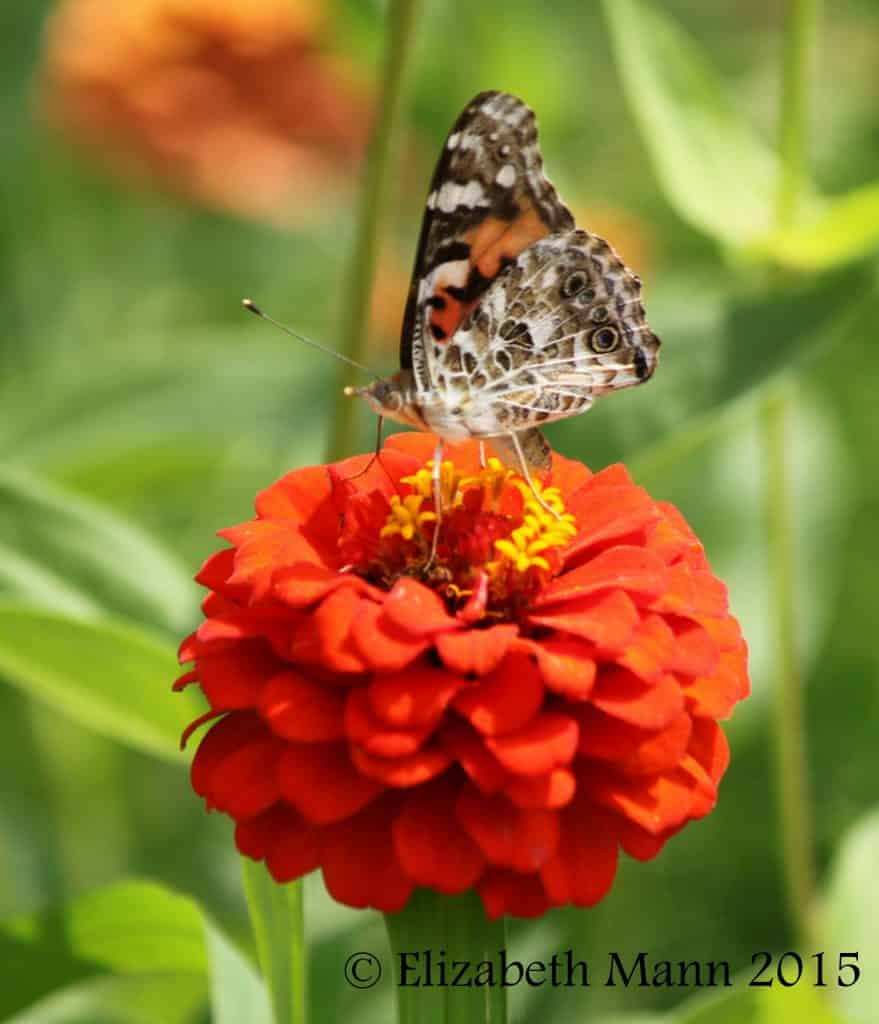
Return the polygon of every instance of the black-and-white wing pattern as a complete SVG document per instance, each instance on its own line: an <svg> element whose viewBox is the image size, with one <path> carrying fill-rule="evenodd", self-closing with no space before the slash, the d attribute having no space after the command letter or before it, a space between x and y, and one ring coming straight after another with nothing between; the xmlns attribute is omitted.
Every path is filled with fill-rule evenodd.
<svg viewBox="0 0 879 1024"><path fill-rule="evenodd" d="M445 141L428 195L401 338L401 369L413 371L417 390L428 391L433 387L432 369L435 352L448 342L465 317L501 271L535 240L573 227L574 219L543 172L534 113L517 97L489 91L475 97L458 118Z"/></svg>
<svg viewBox="0 0 879 1024"><path fill-rule="evenodd" d="M659 341L647 323L640 296L641 283L604 239L583 230L571 230L533 242L496 280L450 341L437 355L435 386L462 408L483 408L492 433L518 431L584 412L600 394L641 383L651 375L656 365Z"/></svg>

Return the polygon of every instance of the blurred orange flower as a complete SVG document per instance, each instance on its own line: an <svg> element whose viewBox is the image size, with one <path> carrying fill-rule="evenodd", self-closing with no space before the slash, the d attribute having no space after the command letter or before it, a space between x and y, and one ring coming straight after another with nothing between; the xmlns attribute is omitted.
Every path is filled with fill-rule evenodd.
<svg viewBox="0 0 879 1024"><path fill-rule="evenodd" d="M384 246L379 261L379 269L373 285L370 319L375 348L382 352L394 351L398 345L411 278L411 266L406 263L392 246Z"/></svg>
<svg viewBox="0 0 879 1024"><path fill-rule="evenodd" d="M362 152L369 131L370 91L354 66L328 54L320 41L327 7L310 0L151 0L63 0L49 20L39 105L50 120L125 176L154 182L202 203L282 225L297 224L346 181Z"/></svg>
<svg viewBox="0 0 879 1024"><path fill-rule="evenodd" d="M629 210L609 204L579 206L574 209L576 223L583 228L606 239L618 253L625 263L641 275L648 274L654 263L655 253L655 240L650 225L641 217Z"/></svg>

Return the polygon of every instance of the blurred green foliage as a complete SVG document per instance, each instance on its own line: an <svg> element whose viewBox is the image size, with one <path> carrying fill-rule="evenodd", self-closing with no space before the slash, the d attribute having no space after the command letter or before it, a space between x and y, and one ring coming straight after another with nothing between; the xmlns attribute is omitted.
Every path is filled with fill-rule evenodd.
<svg viewBox="0 0 879 1024"><path fill-rule="evenodd" d="M561 911L512 927L512 953L526 959L569 947L586 960L646 949L654 958L727 960L745 973L756 950L785 951L795 942L784 908L772 763L770 655L759 404L768 388L786 387L794 412L790 442L801 652L806 673L808 744L818 861L826 901L818 932L829 959L859 949L865 979L851 990L736 990L705 999L683 991L603 989L515 991L511 1019L683 1024L869 1024L873 1021L879 910L872 873L879 860L876 739L879 720L875 610L879 605L875 524L879 515L876 250L879 239L879 116L875 103L879 8L866 0L842 0L826 10L813 92L811 179L800 221L779 231L773 219L782 5L608 0L604 2L429 4L421 34L384 272L405 282L429 174L440 139L469 95L487 87L517 91L538 111L549 172L574 210L595 211L612 243L614 222L628 235L628 259L644 277L650 321L663 340L661 367L652 383L548 430L555 447L596 467L623 458L655 496L675 502L699 532L750 639L755 694L729 725L733 759L715 813L678 836L654 863L624 863L611 895L590 912ZM263 1021L268 1009L251 966L219 928L247 947L247 928L229 822L205 817L174 751L177 733L198 707L170 690L174 644L197 619L198 588L188 579L216 545L215 530L250 516L253 494L287 469L322 459L334 367L240 313L239 298L250 294L305 333L330 341L336 332L355 203L339 205L307 227L286 233L115 183L72 154L35 118L32 87L47 3L9 1L0 13L2 139L0 235L0 678L0 855L0 1020L94 1024ZM314 1019L388 1020L391 986L362 993L343 987L340 967L350 951L387 949L379 916L337 907L313 878L305 887ZM382 7L368 0L341 0L331 24L334 47L373 78L382 40ZM385 323L376 328L372 364L391 369L396 340ZM362 411L362 451L372 444L372 423Z"/></svg>

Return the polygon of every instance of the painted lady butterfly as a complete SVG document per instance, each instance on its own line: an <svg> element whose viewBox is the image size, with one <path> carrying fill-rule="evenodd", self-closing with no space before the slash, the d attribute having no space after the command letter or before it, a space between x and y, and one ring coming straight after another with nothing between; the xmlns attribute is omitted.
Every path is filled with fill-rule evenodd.
<svg viewBox="0 0 879 1024"><path fill-rule="evenodd" d="M486 439L499 457L531 480L529 470L542 472L550 468L551 453L538 425L585 412L599 395L647 381L655 369L660 341L648 326L640 299L641 283L604 239L575 227L574 219L543 172L534 114L520 99L502 92L484 92L475 97L456 121L444 145L428 196L402 331L399 373L348 393L360 395L381 416L436 433L440 440L433 467L438 471L444 439Z"/></svg>

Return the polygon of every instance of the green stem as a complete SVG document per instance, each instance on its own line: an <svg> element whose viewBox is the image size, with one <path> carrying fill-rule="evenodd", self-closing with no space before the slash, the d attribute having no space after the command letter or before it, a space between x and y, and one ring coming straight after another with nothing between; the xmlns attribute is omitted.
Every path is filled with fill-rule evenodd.
<svg viewBox="0 0 879 1024"><path fill-rule="evenodd" d="M793 528L786 457L789 450L787 431L788 393L776 392L765 401L763 417L766 457L766 499L765 512L773 618L773 637L776 669L775 736L776 784L779 804L782 853L789 915L802 948L811 947L815 876L813 852L802 677L798 654L796 597L797 591Z"/></svg>
<svg viewBox="0 0 879 1024"><path fill-rule="evenodd" d="M801 947L811 946L815 880L802 676L798 653L794 535L787 465L788 445L786 425L790 402L787 390L775 391L767 397L763 410L763 427L766 470L765 513L767 551L771 584L773 632L776 669L775 722L776 780L787 903L790 919ZM806 172L810 76L817 43L820 0L789 0L785 25L782 97L779 141L782 161L777 196L777 227L784 228L797 220Z"/></svg>
<svg viewBox="0 0 879 1024"><path fill-rule="evenodd" d="M789 227L797 220L805 179L805 169L807 164L809 95L808 90L817 42L820 7L820 0L788 0L783 47L780 134L781 171L778 184L776 212L776 221L779 228Z"/></svg>
<svg viewBox="0 0 879 1024"><path fill-rule="evenodd" d="M340 351L361 364L368 339L369 318L382 216L386 205L388 186L388 170L391 165L398 133L407 60L411 51L420 0L391 0L388 16L389 29L377 121L371 143L363 186L356 238L345 293ZM341 386L344 379L340 374L328 448L328 458L335 459L351 454L356 435L356 404L342 393Z"/></svg>
<svg viewBox="0 0 879 1024"><path fill-rule="evenodd" d="M498 983L470 988L452 987L441 980L441 962L446 963L447 981L451 975L453 960L468 961L474 965L486 961L498 965L500 952L506 948L504 918L488 921L478 896L472 891L457 897L443 896L426 889L418 889L402 912L384 915L392 950L393 965L390 973L397 987L398 1024L503 1024L506 1020L506 989ZM433 966L428 977L428 955Z"/></svg>
<svg viewBox="0 0 879 1024"><path fill-rule="evenodd" d="M269 993L275 1024L304 1024L306 1017L306 949L304 935L303 893L301 882L280 885L273 880L263 864L241 857L244 886L261 971Z"/></svg>

